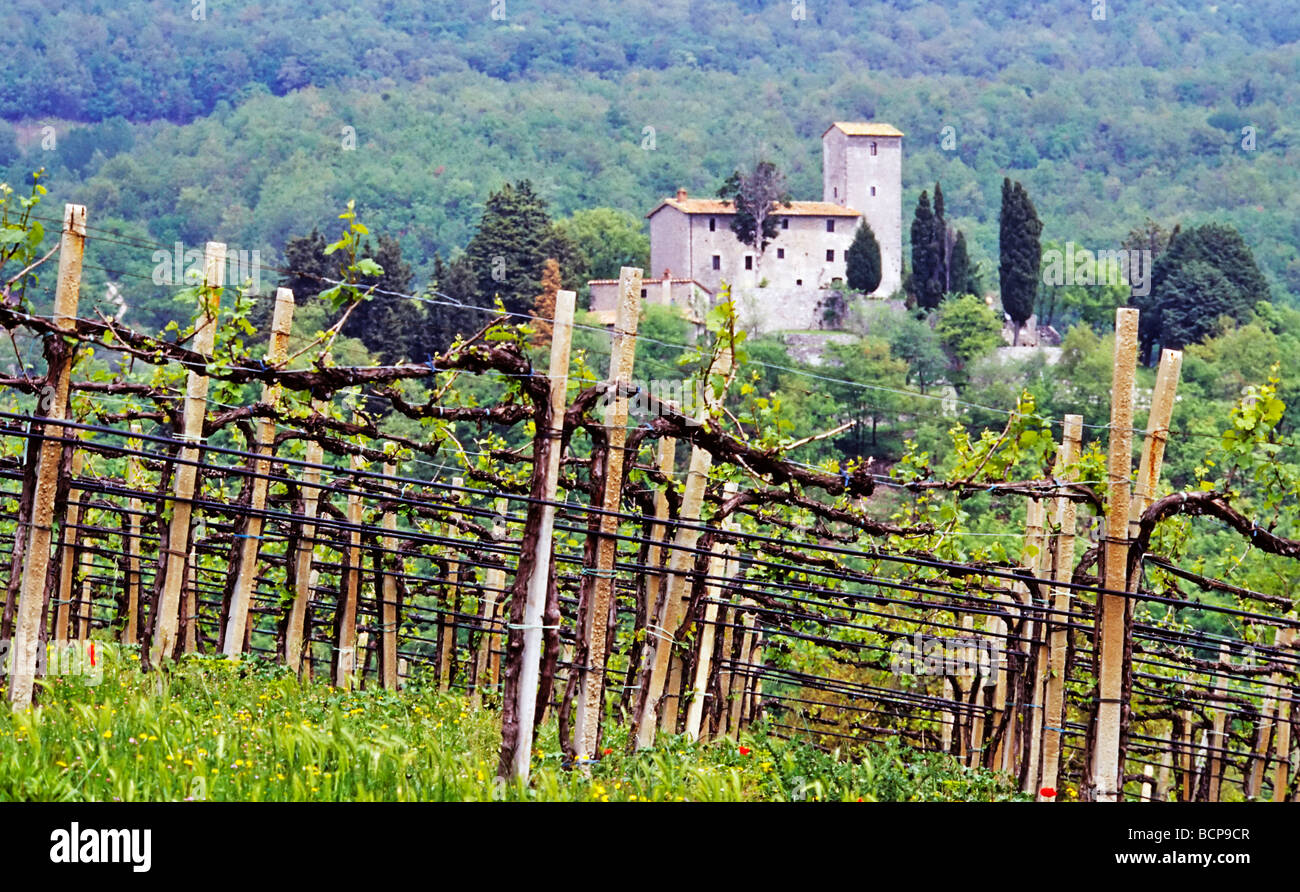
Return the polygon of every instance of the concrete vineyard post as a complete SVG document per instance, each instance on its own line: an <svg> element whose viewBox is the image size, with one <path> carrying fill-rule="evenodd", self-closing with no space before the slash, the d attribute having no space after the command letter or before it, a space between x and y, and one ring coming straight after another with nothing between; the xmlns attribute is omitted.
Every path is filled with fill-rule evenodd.
<svg viewBox="0 0 1300 892"><path fill-rule="evenodd" d="M1069 616L1071 608L1071 589L1067 586L1073 576L1077 503L1063 495L1055 500L1056 528L1052 577L1057 584L1052 591L1052 612L1048 630L1048 658L1045 679L1044 714L1039 788L1057 789L1065 717L1064 696L1069 634ZM1082 416L1073 414L1064 416L1059 465L1067 482L1077 479L1077 471L1074 467L1079 457L1082 439ZM1048 799L1039 792L1040 801Z"/></svg>
<svg viewBox="0 0 1300 892"><path fill-rule="evenodd" d="M484 687L495 687L495 679L491 677L491 662L493 631L497 602L505 583L505 570L499 566L491 565L485 574L484 595L480 615L481 627L475 659L474 685L471 702L476 706L481 705ZM509 505L505 498L497 498L494 504L495 514L492 537L497 542L504 540L506 533L505 519Z"/></svg>
<svg viewBox="0 0 1300 892"><path fill-rule="evenodd" d="M319 485L324 448L315 440L309 440L306 447L301 487L303 506L299 522L297 550L294 556L294 595L286 621L284 646L286 666L295 674L299 674L304 665L305 633L306 617L315 574L313 565L316 530L315 520L318 512L321 493ZM312 410L319 414L324 410L324 403L313 400ZM309 672L310 667L307 659L306 664Z"/></svg>
<svg viewBox="0 0 1300 892"><path fill-rule="evenodd" d="M192 369L188 372L180 448L173 481L172 512L167 541L164 575L150 653L151 664L156 667L172 659L175 650L181 605L182 588L189 556L192 518L200 452L209 385L208 377L203 369ZM226 266L226 244L210 241L205 247L203 284L199 291L199 316L192 342L192 350L202 359L210 359L213 351ZM192 640L196 619L191 608L186 623L187 637Z"/></svg>
<svg viewBox="0 0 1300 892"><path fill-rule="evenodd" d="M17 711L31 706L38 659L40 629L53 526L56 510L55 503L63 444L57 440L65 436L65 430L58 422L66 419L71 371L75 354L63 340L52 353L38 411L48 420L42 429L37 461L36 481L24 556L24 566L15 569L21 573L21 584L14 631L8 693L11 706ZM75 332L86 231L86 211L84 206L69 204L64 206L53 319L57 333L49 336L56 339Z"/></svg>
<svg viewBox="0 0 1300 892"><path fill-rule="evenodd" d="M238 573L232 593L222 651L229 658L243 653L252 593L258 577L258 561L266 500L269 487L270 458L273 448L275 426L272 420L260 417L255 429L257 442L252 446L258 457L252 464L250 511L242 538L237 539L240 552ZM277 288L266 360L267 365L279 366L286 358L294 308L294 295L290 288ZM278 384L263 384L262 402L273 408L278 408L281 388Z"/></svg>
<svg viewBox="0 0 1300 892"><path fill-rule="evenodd" d="M77 573L76 558L81 521L81 492L73 487L68 493L63 530L63 540L59 565L59 581L55 599L53 639L58 644L64 643L71 637L77 637L75 626L73 589ZM82 474L85 454L74 446L70 469L73 480Z"/></svg>
<svg viewBox="0 0 1300 892"><path fill-rule="evenodd" d="M1211 729L1206 747L1207 755L1208 802L1219 802L1224 759L1223 751L1226 747L1225 735L1228 718L1228 705L1225 698L1228 686L1228 674L1231 670L1231 650L1227 644L1223 644L1220 649L1219 658L1220 673L1216 681L1214 689Z"/></svg>
<svg viewBox="0 0 1300 892"><path fill-rule="evenodd" d="M336 625L335 662L333 683L335 687L347 689L353 686L357 664L357 614L361 585L361 526L362 516L361 477L359 472L365 469L366 463L362 456L354 454L350 458L351 476L347 499L346 517L349 530L347 556L342 582L341 600L337 607Z"/></svg>
<svg viewBox="0 0 1300 892"><path fill-rule="evenodd" d="M399 686L398 663L398 586L394 568L400 569L400 558L397 553L398 540L394 534L397 528L397 514L391 507L384 512L381 524L386 535L382 538L379 559L380 566L376 568L381 578L379 619L380 637L380 676L382 686L388 690L397 690ZM391 462L384 465L384 477L393 478L397 476L397 466Z"/></svg>
<svg viewBox="0 0 1300 892"><path fill-rule="evenodd" d="M729 578L730 562L733 546L728 544L715 547L709 562L708 574L713 580L706 585L707 593L702 619L698 627L698 647L691 698L687 708L685 733L692 740L699 739L717 631L716 627L719 610L718 602L723 596L725 582L715 581ZM724 502L737 493L737 486L729 481L724 488ZM729 515L722 523L722 530L727 531L735 530L735 522Z"/></svg>
<svg viewBox="0 0 1300 892"><path fill-rule="evenodd" d="M1139 467L1130 502L1128 539L1133 541L1139 534L1141 516L1156 498L1181 369L1182 351L1165 349L1161 353L1141 455ZM1131 625L1133 604L1126 605L1126 628ZM1138 579L1129 580L1128 589L1136 592ZM1140 576L1141 566L1135 568L1135 573ZM1144 797L1144 801L1150 801L1150 797Z"/></svg>
<svg viewBox="0 0 1300 892"><path fill-rule="evenodd" d="M1121 592L1127 591L1128 528L1132 464L1133 393L1137 354L1138 310L1125 307L1116 311L1116 333L1112 380L1112 403L1109 438L1106 538L1104 550L1104 587L1112 593L1098 595L1096 630L1099 692L1093 765L1094 798L1098 801L1116 801L1122 796L1122 767L1120 761L1126 643L1126 615L1127 599Z"/></svg>
<svg viewBox="0 0 1300 892"><path fill-rule="evenodd" d="M1032 792L1037 774L1042 713L1041 702L1036 696L1037 686L1030 686L1028 690L1030 701L1019 710L1018 736L1022 739L1023 763L1025 777L1024 792ZM1042 627L1040 605L1035 598L1034 591L1025 584L1017 593L1029 607L1021 612L1021 636L1030 639L1016 646L1026 657L1021 661L1027 673L1030 666L1038 667L1043 651L1040 640ZM1020 565L1040 581L1045 540L1044 534L1045 506L1043 499L1031 498L1027 507L1025 545ZM1017 685L1018 690L1024 689L1024 685Z"/></svg>
<svg viewBox="0 0 1300 892"><path fill-rule="evenodd" d="M1284 802L1287 793L1291 762L1291 704L1300 691L1293 682L1291 686L1279 689L1275 746L1275 768L1272 798L1274 802ZM1296 636L1295 626L1286 626L1279 631L1277 641L1279 649L1293 649ZM1289 622L1295 622L1297 618L1295 611L1286 615Z"/></svg>
<svg viewBox="0 0 1300 892"><path fill-rule="evenodd" d="M526 783L529 777L542 651L542 622L552 565L556 497L561 461L561 450L576 293L560 289L556 296L555 316L553 321L549 370L550 406L549 436L551 441L547 464L541 471L544 503L541 510L541 523L535 547L532 574L527 581L526 598L523 614L522 646L519 679L514 707L518 725L517 738L510 759L512 777L519 783Z"/></svg>
<svg viewBox="0 0 1300 892"><path fill-rule="evenodd" d="M679 706L680 691L683 685L680 660L674 656L674 640L682 620L690 588L689 574L695 563L695 550L700 534L700 513L713 455L698 446L692 446L673 545L669 553L667 579L663 597L663 612L656 635L650 639L650 652L647 656L648 676L642 681L636 725L635 748L652 747L658 729L671 732ZM706 382L704 386L704 398L697 410L696 421L701 424L707 423L714 396L711 386ZM729 351L723 351L715 365L715 373L726 376L731 371L732 359ZM670 668L675 669L675 677L670 677Z"/></svg>
<svg viewBox="0 0 1300 892"><path fill-rule="evenodd" d="M127 553L125 581L127 618L122 631L122 643L127 644L138 644L140 636L141 548L141 517L143 510L143 500L133 496L129 501L125 532ZM128 487L137 492L144 485L145 475L140 457L134 453L142 451L143 441L136 439L127 440L128 452L126 474ZM131 421L130 431L135 434L141 433L141 427L138 421Z"/></svg>
<svg viewBox="0 0 1300 892"><path fill-rule="evenodd" d="M602 709L607 651L606 622L616 587L615 566L625 458L626 428L628 416L628 389L631 385L641 298L642 270L625 266L620 272L618 310L608 383L613 395L608 394L605 423L607 444L603 514L600 518L594 584L587 614L582 619L583 636L588 645L586 665L581 671L575 727L575 747L578 760L590 760L595 750Z"/></svg>
<svg viewBox="0 0 1300 892"><path fill-rule="evenodd" d="M454 607L461 584L461 561L451 558L456 553L449 548L447 583L444 587L443 609L440 616L438 685L440 693L450 690L451 680L455 667L457 620ZM466 497L462 491L465 480L461 477L453 477L452 482L453 491L450 497L458 500ZM446 536L453 543L456 538L456 525L449 521L445 526Z"/></svg>

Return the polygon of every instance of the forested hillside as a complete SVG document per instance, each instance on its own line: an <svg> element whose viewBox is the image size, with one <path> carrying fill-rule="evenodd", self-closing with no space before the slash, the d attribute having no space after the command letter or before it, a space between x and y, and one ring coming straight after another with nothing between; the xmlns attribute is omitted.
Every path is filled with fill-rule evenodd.
<svg viewBox="0 0 1300 892"><path fill-rule="evenodd" d="M1280 300L1299 294L1300 134L1287 112L1300 105L1297 27L1285 4L1111 3L1103 21L1081 0L1040 3L908 3L649 2L355 3L86 3L60 7L22 0L0 12L12 49L0 85L0 167L11 184L43 165L54 196L93 203L100 223L162 243L219 238L274 262L289 239L326 223L350 197L383 232L397 237L421 284L432 274L435 252L449 259L466 245L489 193L506 181L530 178L555 217L602 205L639 217L678 186L710 195L733 169L763 155L781 164L797 197L820 195L821 133L830 119L881 119L905 130L904 206L935 179L943 181L950 217L966 230L975 261L996 265L998 190L1008 172L1033 194L1049 240L1111 247L1148 216L1166 226L1215 220L1240 230ZM150 258L126 251L101 266L148 276Z"/></svg>

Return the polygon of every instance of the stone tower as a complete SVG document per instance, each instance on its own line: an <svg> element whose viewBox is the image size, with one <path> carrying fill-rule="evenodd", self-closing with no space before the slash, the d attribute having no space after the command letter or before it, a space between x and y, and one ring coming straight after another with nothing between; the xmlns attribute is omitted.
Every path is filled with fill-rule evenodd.
<svg viewBox="0 0 1300 892"><path fill-rule="evenodd" d="M902 268L901 131L888 124L835 122L823 134L823 153L824 201L859 211L871 227L881 247L882 281L875 294L887 296L902 286Z"/></svg>

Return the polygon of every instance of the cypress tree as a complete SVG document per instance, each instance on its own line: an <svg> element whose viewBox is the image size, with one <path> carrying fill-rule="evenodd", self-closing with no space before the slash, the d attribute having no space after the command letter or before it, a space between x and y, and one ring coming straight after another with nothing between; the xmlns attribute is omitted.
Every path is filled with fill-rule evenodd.
<svg viewBox="0 0 1300 892"><path fill-rule="evenodd" d="M1032 315L1037 292L1041 260L1041 241L1042 224L1028 195L1020 183L1012 184L1009 178L1004 178L1000 219L1000 242L999 282L1003 308L1013 321L1016 333L1013 342L1018 342L1019 329Z"/></svg>
<svg viewBox="0 0 1300 892"><path fill-rule="evenodd" d="M846 254L846 272L849 288L871 295L879 286L882 278L882 264L880 246L869 224L863 219Z"/></svg>
<svg viewBox="0 0 1300 892"><path fill-rule="evenodd" d="M912 289L919 306L929 309L936 308L942 300L944 293L948 290L946 252L947 225L943 217L944 206L940 185L935 183L935 204L932 212L927 193L922 192L915 212L911 230L912 258Z"/></svg>
<svg viewBox="0 0 1300 892"><path fill-rule="evenodd" d="M918 200L910 230L912 264L911 277L912 289L918 305L928 308L936 304L930 302L930 285L935 273L931 247L934 218L927 192L923 190Z"/></svg>
<svg viewBox="0 0 1300 892"><path fill-rule="evenodd" d="M981 289L977 273L970 260L964 234L958 230L954 241L949 264L949 289L951 293L979 295Z"/></svg>
<svg viewBox="0 0 1300 892"><path fill-rule="evenodd" d="M936 180L934 192L934 217L930 242L933 255L934 281L931 289L939 294L935 304L942 300L942 296L950 290L949 278L948 237L948 229L945 217L945 208L940 183Z"/></svg>

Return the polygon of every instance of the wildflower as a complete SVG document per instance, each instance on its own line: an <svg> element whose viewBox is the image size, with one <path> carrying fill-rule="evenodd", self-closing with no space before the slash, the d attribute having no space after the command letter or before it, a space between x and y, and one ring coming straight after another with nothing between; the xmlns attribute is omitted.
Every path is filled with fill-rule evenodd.
<svg viewBox="0 0 1300 892"><path fill-rule="evenodd" d="M605 748L603 751L603 755L607 756L612 754L614 749L610 748Z"/></svg>
<svg viewBox="0 0 1300 892"><path fill-rule="evenodd" d="M1040 789L1040 795L1046 798L1054 798L1057 792L1054 788L1045 786Z"/></svg>
<svg viewBox="0 0 1300 892"><path fill-rule="evenodd" d="M106 739L110 738L114 735L111 729L104 732L102 736Z"/></svg>
<svg viewBox="0 0 1300 892"><path fill-rule="evenodd" d="M740 746L738 750L741 756L748 756L753 751L749 748L744 746Z"/></svg>

